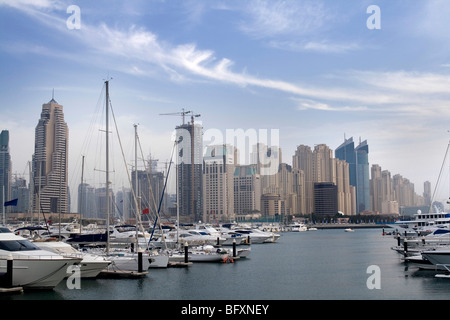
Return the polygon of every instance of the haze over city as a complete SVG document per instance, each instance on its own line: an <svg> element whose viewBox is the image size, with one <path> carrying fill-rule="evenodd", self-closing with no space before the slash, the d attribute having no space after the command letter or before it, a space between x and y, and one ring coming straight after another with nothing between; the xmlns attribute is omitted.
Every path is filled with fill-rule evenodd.
<svg viewBox="0 0 450 320"><path fill-rule="evenodd" d="M0 0L0 60L2 65L0 97L0 130L9 130L13 171L28 178L28 164L34 151L34 132L44 103L54 99L64 107L64 116L69 128L69 187L74 191L80 181L81 155L94 156L86 148L86 141L101 133L92 129L92 119L101 114L104 80L111 78L111 99L128 165L134 161L134 124L138 124L140 142L145 156L151 155L162 162L168 161L171 153L173 129L182 122L181 116L164 116L160 114L191 110L200 115L195 121L203 124L204 130L217 130L225 135L227 129L278 130L283 162L291 163L297 145L325 144L334 150L347 138L367 140L369 147L369 163L378 165L394 174L400 174L415 184L416 193L421 194L426 180L435 187L450 136L448 103L450 94L449 27L450 6L444 1L200 1L128 1ZM119 173L124 166L118 145L114 150L115 189L128 184L125 177ZM367 10L373 4L379 8L379 28L370 28L368 24L374 12ZM448 199L448 178L443 178L439 200ZM97 169L93 161L87 158L86 174Z"/></svg>

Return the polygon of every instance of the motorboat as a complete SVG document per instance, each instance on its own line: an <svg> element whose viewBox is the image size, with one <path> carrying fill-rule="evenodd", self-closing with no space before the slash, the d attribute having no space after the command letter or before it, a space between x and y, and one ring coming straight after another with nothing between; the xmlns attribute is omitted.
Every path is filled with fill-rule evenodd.
<svg viewBox="0 0 450 320"><path fill-rule="evenodd" d="M416 255L409 256L404 258L404 262L408 264L408 266L411 266L416 267L423 270L441 270L445 271L446 269L445 267L440 265L436 265L432 263L427 259L420 254L416 254Z"/></svg>
<svg viewBox="0 0 450 320"><path fill-rule="evenodd" d="M16 235L7 228L0 227L0 272L7 272L7 259L13 259L13 286L22 287L25 289L52 289L56 286L67 276L69 267L80 263L83 259L75 257L66 257L53 252L41 249L26 238Z"/></svg>
<svg viewBox="0 0 450 320"><path fill-rule="evenodd" d="M231 258L236 257L241 258L247 258L250 254L251 252L251 248L249 247L244 248L238 247L240 248L236 248L236 253L235 257L234 255L233 249L228 249L229 257Z"/></svg>
<svg viewBox="0 0 450 320"><path fill-rule="evenodd" d="M162 233L155 241L151 241L153 245L165 245L170 248L174 248L179 244L183 244L187 242L190 245L222 245L226 240L224 237L213 235L193 229L189 230L179 229L166 232Z"/></svg>
<svg viewBox="0 0 450 320"><path fill-rule="evenodd" d="M422 213L421 210L418 210L413 219L407 220L398 220L393 224L388 226L394 229L399 233L403 235L409 235L407 236L422 234L420 235L425 235L432 232L432 229L445 227L449 228L450 222L450 213L439 212L431 213Z"/></svg>
<svg viewBox="0 0 450 320"><path fill-rule="evenodd" d="M118 243L125 244L136 243L136 236L140 245L145 245L150 238L150 234L137 230L135 226L131 225L117 225L113 226L109 226L109 243ZM105 244L108 240L108 235L106 234L106 230L98 229L92 229L88 231L76 234L72 234L66 241L72 244L84 245L89 244Z"/></svg>
<svg viewBox="0 0 450 320"><path fill-rule="evenodd" d="M150 250L148 253L148 257L147 258L149 262L149 268L165 268L168 266L169 262L169 256L163 252L154 250Z"/></svg>
<svg viewBox="0 0 450 320"><path fill-rule="evenodd" d="M271 243L275 242L282 236L278 233L270 231L264 231L256 227L252 227L245 224L243 225L237 225L233 223L222 224L222 227L233 231L243 235L246 239L246 244L252 244Z"/></svg>
<svg viewBox="0 0 450 320"><path fill-rule="evenodd" d="M238 228L236 229L232 229L236 232L243 235L246 239L246 243L249 244L260 244L268 242L271 240L272 234L270 233L263 232L256 229L250 228Z"/></svg>
<svg viewBox="0 0 450 320"><path fill-rule="evenodd" d="M69 244L61 241L47 241L37 240L32 242L41 249L57 253L63 256L68 257L72 257L81 258L80 267L81 278L93 278L97 277L100 272L108 267L111 263L111 261L100 255L96 255L85 251L80 251L76 249Z"/></svg>
<svg viewBox="0 0 450 320"><path fill-rule="evenodd" d="M347 228L343 230L346 232L354 232L354 229L350 228Z"/></svg>
<svg viewBox="0 0 450 320"><path fill-rule="evenodd" d="M397 246L390 248L406 256L409 256L419 254L424 251L441 250L447 248L450 244L450 230L446 229L437 228L431 233L425 236L415 236L403 237L399 234L396 235L397 239Z"/></svg>
<svg viewBox="0 0 450 320"><path fill-rule="evenodd" d="M264 231L257 228L252 228L253 234L266 235L269 237L263 242L267 243L271 243L275 242L279 239L281 235L278 233L270 231Z"/></svg>
<svg viewBox="0 0 450 320"><path fill-rule="evenodd" d="M443 266L445 265L450 266L450 248L446 248L448 249L442 250L424 251L421 253L422 257L423 257L435 265L439 265Z"/></svg>
<svg viewBox="0 0 450 320"><path fill-rule="evenodd" d="M229 252L227 250L220 248L216 248L211 245L206 245L202 246L194 247L188 250L188 257L189 261L194 262L223 262L227 260L229 256Z"/></svg>
<svg viewBox="0 0 450 320"><path fill-rule="evenodd" d="M138 240L137 242L142 245L145 245L150 238L150 233L144 232L137 230L136 226L132 225L117 225L113 227L110 226L110 232L109 237L111 243L136 243L136 236Z"/></svg>
<svg viewBox="0 0 450 320"><path fill-rule="evenodd" d="M306 225L302 223L296 222L292 222L294 223L289 224L284 228L286 231L293 232L300 232L307 231L308 229Z"/></svg>
<svg viewBox="0 0 450 320"><path fill-rule="evenodd" d="M238 245L245 242L245 238L243 235L228 229L218 228L213 227L212 225L206 224L198 224L200 225L196 225L196 229L195 230L202 234L209 234L209 235L221 238L226 238L219 244L221 245L228 246L232 246L234 242Z"/></svg>

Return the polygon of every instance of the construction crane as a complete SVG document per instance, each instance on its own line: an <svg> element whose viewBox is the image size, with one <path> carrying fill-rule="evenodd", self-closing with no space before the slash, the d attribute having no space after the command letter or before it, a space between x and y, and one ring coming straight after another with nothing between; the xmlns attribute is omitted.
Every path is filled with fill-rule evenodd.
<svg viewBox="0 0 450 320"><path fill-rule="evenodd" d="M182 124L185 125L185 116L189 114L191 115L191 138L190 136L191 144L191 163L190 167L191 171L191 195L190 199L191 205L190 204L192 214L195 218L194 202L195 204L194 197L195 199L194 192L194 171L195 173L194 166L194 160L195 162L194 155L194 118L196 117L200 117L201 115L200 114L196 114L195 115L193 111L187 111L183 108L181 112L180 112L161 114L159 115L181 115L182 117Z"/></svg>
<svg viewBox="0 0 450 320"><path fill-rule="evenodd" d="M182 117L182 123L184 126L185 122L185 116L188 114L192 113L192 111L185 111L184 107L181 112L169 113L159 114L162 115L181 115Z"/></svg>

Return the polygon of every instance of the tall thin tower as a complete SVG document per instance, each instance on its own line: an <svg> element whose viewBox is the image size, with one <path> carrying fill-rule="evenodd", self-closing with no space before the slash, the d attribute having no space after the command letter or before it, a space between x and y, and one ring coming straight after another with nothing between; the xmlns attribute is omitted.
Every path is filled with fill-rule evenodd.
<svg viewBox="0 0 450 320"><path fill-rule="evenodd" d="M0 203L3 208L3 203L10 200L11 183L11 176L12 168L10 152L9 147L9 130L3 130L0 134L0 199Z"/></svg>
<svg viewBox="0 0 450 320"><path fill-rule="evenodd" d="M181 125L176 127L176 135L178 143L177 170L177 179L178 197L177 202L179 206L180 215L182 220L188 222L197 222L203 218L203 179L202 175L203 157L203 145L202 124L194 124L193 117L191 123Z"/></svg>
<svg viewBox="0 0 450 320"><path fill-rule="evenodd" d="M33 212L52 213L67 213L68 209L68 188L67 184L68 150L68 127L64 119L63 106L58 104L53 97L47 104L43 104L41 115L35 130L35 151L33 155L34 196L33 207Z"/></svg>

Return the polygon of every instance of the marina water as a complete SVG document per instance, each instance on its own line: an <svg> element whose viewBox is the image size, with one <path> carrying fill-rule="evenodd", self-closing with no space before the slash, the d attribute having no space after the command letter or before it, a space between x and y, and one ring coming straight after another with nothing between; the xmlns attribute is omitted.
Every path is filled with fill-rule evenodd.
<svg viewBox="0 0 450 320"><path fill-rule="evenodd" d="M227 300L231 301L248 300L408 300L412 299L431 300L450 299L450 280L435 278L436 272L421 270L404 264L399 254L389 248L397 244L393 236L382 235L382 229L355 229L355 232L346 232L340 229L300 232L285 232L276 243L258 244L251 245L252 252L248 258L229 263L197 263L185 268L150 269L147 277L139 279L101 279L81 280L81 289L69 289L65 280L53 290L41 292L25 292L21 294L4 296L0 299L21 300ZM369 266L379 267L379 288L370 287L370 279L373 275Z"/></svg>

